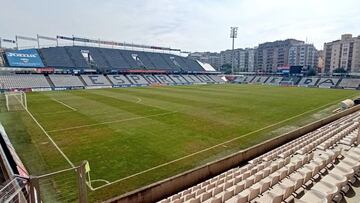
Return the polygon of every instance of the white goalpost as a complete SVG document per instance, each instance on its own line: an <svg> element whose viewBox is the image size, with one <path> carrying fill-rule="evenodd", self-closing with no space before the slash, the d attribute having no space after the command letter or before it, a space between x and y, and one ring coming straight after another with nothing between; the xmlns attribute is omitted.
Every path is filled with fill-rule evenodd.
<svg viewBox="0 0 360 203"><path fill-rule="evenodd" d="M26 93L21 91L19 92L7 92L5 93L6 107L8 111L17 111L26 110L27 108L27 104Z"/></svg>

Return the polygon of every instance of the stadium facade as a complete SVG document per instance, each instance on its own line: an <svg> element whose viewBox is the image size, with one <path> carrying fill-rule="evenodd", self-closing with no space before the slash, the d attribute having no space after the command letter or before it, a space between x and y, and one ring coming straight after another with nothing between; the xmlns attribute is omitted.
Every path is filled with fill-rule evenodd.
<svg viewBox="0 0 360 203"><path fill-rule="evenodd" d="M352 108L262 143L256 146L152 185L107 201L110 202L149 202L160 201L164 203L173 202L266 202L270 200L274 202L323 202L338 201L345 198L351 187L359 193L354 185L360 173L359 122L359 106ZM59 46L47 48L15 50L4 50L1 61L3 65L2 70L6 73L0 75L0 85L3 90L19 90L30 91L122 87L156 85L174 85L220 83L225 82L212 67L192 59L172 54L82 46ZM228 81L236 83L250 83L272 85L297 86L327 88L359 89L360 79L341 77L314 77L267 75L252 75L227 76ZM301 62L301 54L303 42L294 40L262 44L257 51L262 50L261 66L265 72L276 72L278 67L289 65L290 52L299 57L293 59L298 63L305 63L306 58ZM29 189L30 196L38 196L36 191ZM307 55L312 47L308 46L303 56ZM78 177L85 177L85 169L80 169L84 172ZM315 55L311 54L315 65ZM0 129L1 135L6 133Z"/></svg>
<svg viewBox="0 0 360 203"><path fill-rule="evenodd" d="M16 89L22 89L41 90L79 88L110 87L142 86L149 85L166 85L193 84L220 83L224 82L211 66L188 58L177 55L165 53L152 52L81 46L54 47L35 49L11 50L5 50L2 55L3 67L0 68L4 73L0 75L0 79L1 89L9 90ZM18 74L7 74L9 72Z"/></svg>

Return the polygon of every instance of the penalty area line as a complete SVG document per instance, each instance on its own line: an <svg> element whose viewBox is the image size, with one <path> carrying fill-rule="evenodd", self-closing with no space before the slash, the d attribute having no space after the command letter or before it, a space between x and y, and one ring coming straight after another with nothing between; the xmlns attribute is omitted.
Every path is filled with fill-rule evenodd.
<svg viewBox="0 0 360 203"><path fill-rule="evenodd" d="M215 145L204 149L185 156L179 158L159 165L145 170L128 176L114 181L110 183L102 185L98 187L94 188L94 190L100 189L108 186L137 176L154 170L174 163L185 159L196 155L224 145L228 143L230 143L241 138L254 134L262 131L275 126L286 122L296 118L304 115L332 105L342 100L343 99L341 99L321 106L307 111L294 116L288 118L276 123L272 124L269 125L259 129L239 136L226 141Z"/></svg>
<svg viewBox="0 0 360 203"><path fill-rule="evenodd" d="M147 116L142 116L130 118L123 119L110 121L99 123L90 124L86 125L77 126L66 128L51 130L47 131L50 132L58 132L70 130L78 129L95 126L110 124L114 123L118 123L128 121L143 119L148 118L155 117L172 114L179 112L177 111L172 111L170 112L163 113L157 114L155 114Z"/></svg>
<svg viewBox="0 0 360 203"><path fill-rule="evenodd" d="M66 155L55 142L42 126L27 108L21 103L21 104L29 115L41 130L48 138L58 151L65 159L69 164L71 167L75 167L75 166Z"/></svg>
<svg viewBox="0 0 360 203"><path fill-rule="evenodd" d="M60 104L61 104L66 107L74 111L77 111L77 109L70 106L71 105L65 104L65 103L54 98L50 99L52 100Z"/></svg>

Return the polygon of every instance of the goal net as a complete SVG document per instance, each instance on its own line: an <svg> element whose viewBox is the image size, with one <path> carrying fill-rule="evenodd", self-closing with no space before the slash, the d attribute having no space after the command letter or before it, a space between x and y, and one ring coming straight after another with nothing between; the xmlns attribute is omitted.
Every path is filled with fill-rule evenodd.
<svg viewBox="0 0 360 203"><path fill-rule="evenodd" d="M7 92L5 93L6 107L8 111L19 111L27 109L27 101L25 92Z"/></svg>

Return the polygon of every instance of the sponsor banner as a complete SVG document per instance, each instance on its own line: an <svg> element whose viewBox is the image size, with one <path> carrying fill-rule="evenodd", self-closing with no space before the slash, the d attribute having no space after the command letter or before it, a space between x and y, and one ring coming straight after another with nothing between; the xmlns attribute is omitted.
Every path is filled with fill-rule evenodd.
<svg viewBox="0 0 360 203"><path fill-rule="evenodd" d="M32 88L32 92L39 92L50 91L53 89L49 88Z"/></svg>
<svg viewBox="0 0 360 203"><path fill-rule="evenodd" d="M38 73L54 73L55 69L53 68L37 68L34 70Z"/></svg>
<svg viewBox="0 0 360 203"><path fill-rule="evenodd" d="M20 91L27 93L30 92L32 92L32 89L30 88L13 88L8 90L11 92L15 92Z"/></svg>
<svg viewBox="0 0 360 203"><path fill-rule="evenodd" d="M108 88L112 88L112 86L86 86L85 89L97 89Z"/></svg>
<svg viewBox="0 0 360 203"><path fill-rule="evenodd" d="M70 90L72 88L66 88L60 87L62 88L57 87L53 89L59 91L66 90Z"/></svg>
<svg viewBox="0 0 360 203"><path fill-rule="evenodd" d="M6 57L8 61L10 66L15 67L44 67L44 65L36 49L28 49L26 50L19 50L6 52Z"/></svg>
<svg viewBox="0 0 360 203"><path fill-rule="evenodd" d="M126 72L133 73L166 73L166 71L160 70L129 70Z"/></svg>

